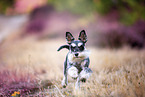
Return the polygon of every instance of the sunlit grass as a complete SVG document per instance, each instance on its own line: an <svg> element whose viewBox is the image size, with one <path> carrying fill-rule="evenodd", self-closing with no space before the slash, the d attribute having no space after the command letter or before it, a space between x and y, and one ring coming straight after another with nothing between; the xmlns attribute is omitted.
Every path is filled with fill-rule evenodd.
<svg viewBox="0 0 145 97"><path fill-rule="evenodd" d="M90 61L91 59L90 67L93 71L93 73L89 80L85 83L81 84L81 89L78 91L75 90L74 85L74 81L69 77L69 86L64 90L61 86L61 82L63 75L63 64L68 50L63 50L57 53L57 48L66 42L59 39L60 40L43 40L39 41L29 39L25 40L19 41L11 42L7 44L3 44L1 48L1 55L0 59L1 73L3 75L5 71L9 72L9 75L5 76L1 76L1 79L7 79L1 83L6 82L13 86L13 82L22 83L22 81L29 83L35 84L37 89L33 94L28 92L27 95L33 95L39 96L37 95L50 96L86 96L84 97L101 96L105 97L108 96L113 96L115 97L120 96L127 97L125 96L132 97L137 97L135 96L141 97L145 96L145 80L144 82L145 76L145 50L134 50L127 48L117 49L119 50L113 49L101 49L93 47L87 47L91 52ZM3 88L0 86L2 90ZM1 94L2 96L2 91Z"/></svg>

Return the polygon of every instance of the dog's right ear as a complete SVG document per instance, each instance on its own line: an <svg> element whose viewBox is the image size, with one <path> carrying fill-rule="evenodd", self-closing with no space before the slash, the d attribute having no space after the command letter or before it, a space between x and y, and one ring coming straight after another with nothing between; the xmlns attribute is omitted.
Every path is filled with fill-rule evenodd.
<svg viewBox="0 0 145 97"><path fill-rule="evenodd" d="M79 38L78 39L85 43L87 42L87 36L85 30L82 30L79 35Z"/></svg>
<svg viewBox="0 0 145 97"><path fill-rule="evenodd" d="M74 39L74 38L70 32L66 32L66 39L68 44L72 44L71 43Z"/></svg>

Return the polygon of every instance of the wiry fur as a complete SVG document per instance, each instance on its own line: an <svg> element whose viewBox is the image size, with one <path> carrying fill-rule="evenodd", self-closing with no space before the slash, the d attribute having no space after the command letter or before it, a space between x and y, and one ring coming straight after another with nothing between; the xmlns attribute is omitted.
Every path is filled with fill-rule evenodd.
<svg viewBox="0 0 145 97"><path fill-rule="evenodd" d="M82 52L80 52L78 58L76 58L74 54L70 52L68 54L68 58L69 62L73 63L74 62L79 62L87 58L89 58L90 52L89 50L85 50Z"/></svg>
<svg viewBox="0 0 145 97"><path fill-rule="evenodd" d="M64 63L64 76L62 82L62 86L65 87L66 87L68 82L67 75L69 74L72 78L77 79L75 86L76 90L79 86L80 88L80 83L81 81L84 82L88 79L92 72L92 71L89 67L90 60L89 59L90 51L85 48L85 44L87 41L87 36L84 30L83 29L80 33L79 37L78 39L80 40L75 40L71 33L70 32L66 32L66 37L67 43L70 45L65 45L61 46L58 50L59 51L64 48L67 48L69 51L66 57L66 59Z"/></svg>

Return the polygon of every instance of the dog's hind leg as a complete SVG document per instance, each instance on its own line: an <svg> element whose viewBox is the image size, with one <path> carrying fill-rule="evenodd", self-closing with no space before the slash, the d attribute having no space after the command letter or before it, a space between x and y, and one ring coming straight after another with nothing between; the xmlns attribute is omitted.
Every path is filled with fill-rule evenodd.
<svg viewBox="0 0 145 97"><path fill-rule="evenodd" d="M80 89L80 77L79 75L75 84L75 89Z"/></svg>

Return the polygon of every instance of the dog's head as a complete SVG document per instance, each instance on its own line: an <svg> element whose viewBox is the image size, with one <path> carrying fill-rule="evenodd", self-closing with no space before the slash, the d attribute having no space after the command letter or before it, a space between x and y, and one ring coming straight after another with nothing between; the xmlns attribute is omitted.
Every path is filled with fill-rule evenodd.
<svg viewBox="0 0 145 97"><path fill-rule="evenodd" d="M68 45L69 43L69 47L70 53L71 53L73 57L77 58L81 58L87 56L85 54L88 52L85 47L85 45L87 41L87 36L85 30L82 30L79 35L78 40L75 40L75 39L71 33L70 32L66 32L66 38Z"/></svg>

